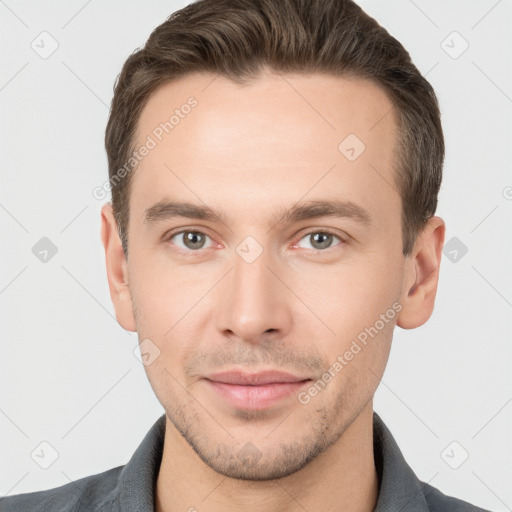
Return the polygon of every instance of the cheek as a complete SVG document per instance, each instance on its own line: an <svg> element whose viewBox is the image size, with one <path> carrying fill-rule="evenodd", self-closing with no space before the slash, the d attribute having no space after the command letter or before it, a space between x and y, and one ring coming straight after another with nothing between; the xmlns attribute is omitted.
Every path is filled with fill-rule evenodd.
<svg viewBox="0 0 512 512"><path fill-rule="evenodd" d="M133 300L139 313L139 327L145 331L146 335L161 338L172 335L173 329L177 328L181 322L186 320L207 290L207 281L204 269L193 265L172 265L168 259L158 257L148 252L147 254L133 255L130 288Z"/></svg>
<svg viewBox="0 0 512 512"><path fill-rule="evenodd" d="M130 281L130 289L134 306L137 311L136 326L140 342L149 339L148 346L158 355L150 365L144 367L154 389L171 389L178 385L187 386L183 372L186 361L196 353L204 335L198 334L202 326L209 321L210 317L204 306L205 302L201 300L212 286L212 280L216 274L209 278L209 273L202 270L199 276L199 268L193 265L173 266L167 262L160 262L154 256L148 254L133 258L133 275Z"/></svg>
<svg viewBox="0 0 512 512"><path fill-rule="evenodd" d="M382 375L389 355L393 330L399 308L400 272L398 266L393 267L386 258L371 255L358 258L326 273L318 272L301 281L300 295L303 300L321 321L314 320L318 326L313 337L317 349L330 367L336 364L331 370L336 376L336 384L329 389L332 395L339 394L342 389L345 399L366 400L375 389ZM311 327L307 327L307 332L312 332ZM302 325L308 322L302 321Z"/></svg>
<svg viewBox="0 0 512 512"><path fill-rule="evenodd" d="M354 336L357 331L374 324L379 317L386 312L399 297L401 278L400 272L384 256L380 258L368 258L360 257L358 261L345 262L329 269L317 267L317 271L300 272L302 277L297 282L297 294L315 315L324 321L328 328L338 337Z"/></svg>
<svg viewBox="0 0 512 512"><path fill-rule="evenodd" d="M284 294L282 307L297 318L296 340L316 344L315 351L330 363L348 349L352 341L374 325L381 315L389 309L398 296L399 288L399 266L391 264L394 255L382 248L368 253L351 254L336 264L315 264L311 262L302 262L282 271L284 281L288 284L295 294ZM162 356L151 372L163 365L170 371L172 367L177 368L200 347L206 332L212 327L220 303L213 304L206 295L225 272L225 268L220 261L210 264L171 264L169 259L149 251L132 254L130 281L133 302L137 310L137 328L140 339L149 338L158 346ZM366 356L357 358L363 360Z"/></svg>

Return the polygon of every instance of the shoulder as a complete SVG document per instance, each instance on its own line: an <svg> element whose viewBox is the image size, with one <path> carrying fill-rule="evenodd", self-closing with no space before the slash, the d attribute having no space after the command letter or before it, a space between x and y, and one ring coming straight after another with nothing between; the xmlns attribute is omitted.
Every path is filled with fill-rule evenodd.
<svg viewBox="0 0 512 512"><path fill-rule="evenodd" d="M46 490L1 497L0 502L0 512L75 512L87 510L112 510L112 505L117 498L117 484L123 465L100 473L82 478L61 486Z"/></svg>
<svg viewBox="0 0 512 512"><path fill-rule="evenodd" d="M465 501L452 497L446 495L434 487L424 482L421 482L423 492L430 511L433 512L491 512L487 510L480 508Z"/></svg>

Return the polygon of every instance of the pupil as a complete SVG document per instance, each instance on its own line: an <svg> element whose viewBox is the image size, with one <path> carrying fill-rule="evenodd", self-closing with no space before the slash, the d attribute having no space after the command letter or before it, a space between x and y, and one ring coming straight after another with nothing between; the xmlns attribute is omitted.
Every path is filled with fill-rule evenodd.
<svg viewBox="0 0 512 512"><path fill-rule="evenodd" d="M329 247L332 236L333 235L331 235L327 233L317 233L313 235L314 242L319 244L320 248L324 248ZM325 239L322 243L321 239L323 238Z"/></svg>
<svg viewBox="0 0 512 512"><path fill-rule="evenodd" d="M202 236L200 233L194 232L188 232L186 236L186 239L188 243L192 246L192 248L199 248L204 244L204 240L199 241L201 242L196 241Z"/></svg>

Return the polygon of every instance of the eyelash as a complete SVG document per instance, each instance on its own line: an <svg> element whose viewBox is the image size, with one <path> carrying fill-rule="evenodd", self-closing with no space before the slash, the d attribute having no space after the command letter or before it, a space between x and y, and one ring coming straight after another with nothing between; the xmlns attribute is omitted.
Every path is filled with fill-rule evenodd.
<svg viewBox="0 0 512 512"><path fill-rule="evenodd" d="M339 240L339 243L325 249L301 249L309 253L314 253L319 254L326 253L332 249L334 249L340 245L346 243L346 240L332 230L325 228L320 229L314 229L307 232L291 246L296 247L300 241L309 236L320 233L327 235L331 235ZM187 233L196 233L211 238L207 233L195 228L189 228L187 229L183 229L179 231L170 233L165 237L164 242L170 242L175 236ZM202 249L194 250L177 248L181 254L192 255L196 253L200 253Z"/></svg>

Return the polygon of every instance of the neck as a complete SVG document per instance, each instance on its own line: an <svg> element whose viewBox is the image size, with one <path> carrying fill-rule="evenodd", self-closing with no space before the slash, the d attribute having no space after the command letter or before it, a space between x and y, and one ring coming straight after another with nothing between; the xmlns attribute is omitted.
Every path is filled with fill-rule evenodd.
<svg viewBox="0 0 512 512"><path fill-rule="evenodd" d="M166 417L166 430L162 460L156 485L155 502L156 512L168 512L177 510L218 512L228 510L243 510L249 512L265 510L269 512L291 512L307 510L323 511L348 510L355 512L372 512L376 504L379 484L374 461L373 444L373 405L371 401L347 428L339 439L325 451L300 470L286 477L274 480L259 481L237 480L217 473L204 463Z"/></svg>

